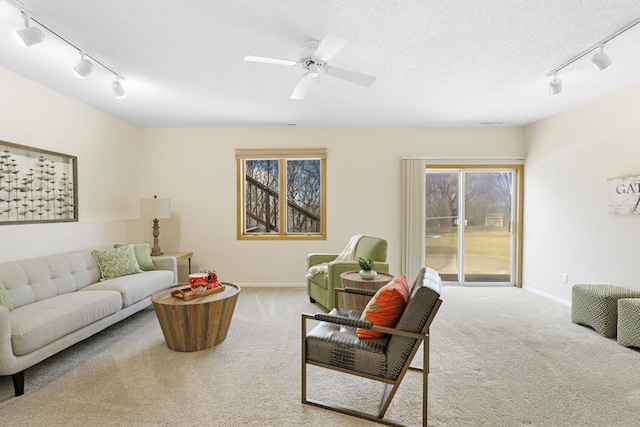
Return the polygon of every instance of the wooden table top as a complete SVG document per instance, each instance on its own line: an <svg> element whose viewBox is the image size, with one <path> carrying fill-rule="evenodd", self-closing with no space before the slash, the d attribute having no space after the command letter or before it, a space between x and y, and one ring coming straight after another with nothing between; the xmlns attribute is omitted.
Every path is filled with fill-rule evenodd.
<svg viewBox="0 0 640 427"><path fill-rule="evenodd" d="M173 287L160 290L155 292L151 297L151 301L158 304L169 305L192 305L208 303L228 298L240 292L240 287L234 284L222 282L220 284L226 287L223 291L204 296L205 297L194 298L187 301L172 296L171 292L181 287L188 286L190 285L187 283L183 283Z"/></svg>
<svg viewBox="0 0 640 427"><path fill-rule="evenodd" d="M193 256L193 252L165 252L161 255L156 255L151 257L175 257L177 261L178 261L190 258Z"/></svg>
<svg viewBox="0 0 640 427"><path fill-rule="evenodd" d="M369 283L384 282L385 284L393 280L394 276L390 274L381 272L377 272L377 275L372 279L365 279L361 278L358 271L349 271L341 273L340 277L348 281Z"/></svg>

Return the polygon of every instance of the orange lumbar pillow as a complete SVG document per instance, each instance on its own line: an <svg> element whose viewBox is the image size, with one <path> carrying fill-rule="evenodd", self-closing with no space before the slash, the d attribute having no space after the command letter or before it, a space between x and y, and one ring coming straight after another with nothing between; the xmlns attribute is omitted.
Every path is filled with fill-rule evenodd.
<svg viewBox="0 0 640 427"><path fill-rule="evenodd" d="M394 327L398 319L402 313L409 299L409 288L407 276L403 275L393 280L379 289L366 306L361 318L363 320L368 320L376 326ZM362 328L358 328L356 332L359 338L379 338L385 335L382 333Z"/></svg>

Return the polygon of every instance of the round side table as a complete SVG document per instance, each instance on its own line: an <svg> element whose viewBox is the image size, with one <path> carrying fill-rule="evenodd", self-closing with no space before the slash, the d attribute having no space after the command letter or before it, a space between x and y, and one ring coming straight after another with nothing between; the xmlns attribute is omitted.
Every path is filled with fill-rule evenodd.
<svg viewBox="0 0 640 427"><path fill-rule="evenodd" d="M340 275L343 287L374 290L376 291L394 279L394 276L386 273L378 272L376 276L372 279L368 280L361 278L358 271L347 271ZM345 308L355 310L363 311L371 298L365 295L357 295L344 293Z"/></svg>

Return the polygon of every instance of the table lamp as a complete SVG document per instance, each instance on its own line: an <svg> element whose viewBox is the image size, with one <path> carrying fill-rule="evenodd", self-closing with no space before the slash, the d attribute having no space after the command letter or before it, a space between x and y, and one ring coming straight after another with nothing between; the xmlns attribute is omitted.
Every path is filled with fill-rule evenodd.
<svg viewBox="0 0 640 427"><path fill-rule="evenodd" d="M140 210L141 218L146 219L153 219L153 229L154 245L151 252L152 256L162 255L163 253L158 243L159 239L159 219L171 218L171 203L170 199L158 199L156 194L153 198L144 198L140 199Z"/></svg>

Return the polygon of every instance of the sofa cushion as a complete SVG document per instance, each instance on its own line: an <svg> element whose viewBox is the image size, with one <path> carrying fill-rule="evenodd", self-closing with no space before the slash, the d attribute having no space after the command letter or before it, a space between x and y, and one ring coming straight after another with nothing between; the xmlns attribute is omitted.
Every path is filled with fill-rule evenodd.
<svg viewBox="0 0 640 427"><path fill-rule="evenodd" d="M144 271L150 271L157 270L152 260L150 253L150 246L148 242L146 243L133 244L134 252L137 261L140 269ZM117 244L113 246L116 248L126 246L121 244Z"/></svg>
<svg viewBox="0 0 640 427"><path fill-rule="evenodd" d="M18 356L25 355L53 342L62 337L92 323L119 311L122 305L120 295L116 292L103 291L101 292L76 292L65 294L39 301L17 308L10 313L11 337L13 353Z"/></svg>
<svg viewBox="0 0 640 427"><path fill-rule="evenodd" d="M150 296L153 292L173 285L174 281L174 272L166 270L156 270L152 271L142 272L141 274L127 275L99 282L81 289L80 291L101 291L108 290L118 292L121 296L121 305L123 309L141 300Z"/></svg>
<svg viewBox="0 0 640 427"><path fill-rule="evenodd" d="M80 251L0 264L0 282L4 283L13 300L14 308L59 295L75 291L85 286L100 281L100 272L97 262L89 249Z"/></svg>
<svg viewBox="0 0 640 427"><path fill-rule="evenodd" d="M376 326L391 327L395 326L406 305L409 298L409 289L407 276L403 275L393 280L379 289L369 302L362 313L362 320L368 320ZM360 338L379 338L383 336L383 333L363 328L357 328L357 336Z"/></svg>
<svg viewBox="0 0 640 427"><path fill-rule="evenodd" d="M101 281L130 274L141 273L142 271L139 267L138 262L135 256L133 245L128 245L110 249L94 249L92 252L95 257L101 272Z"/></svg>

